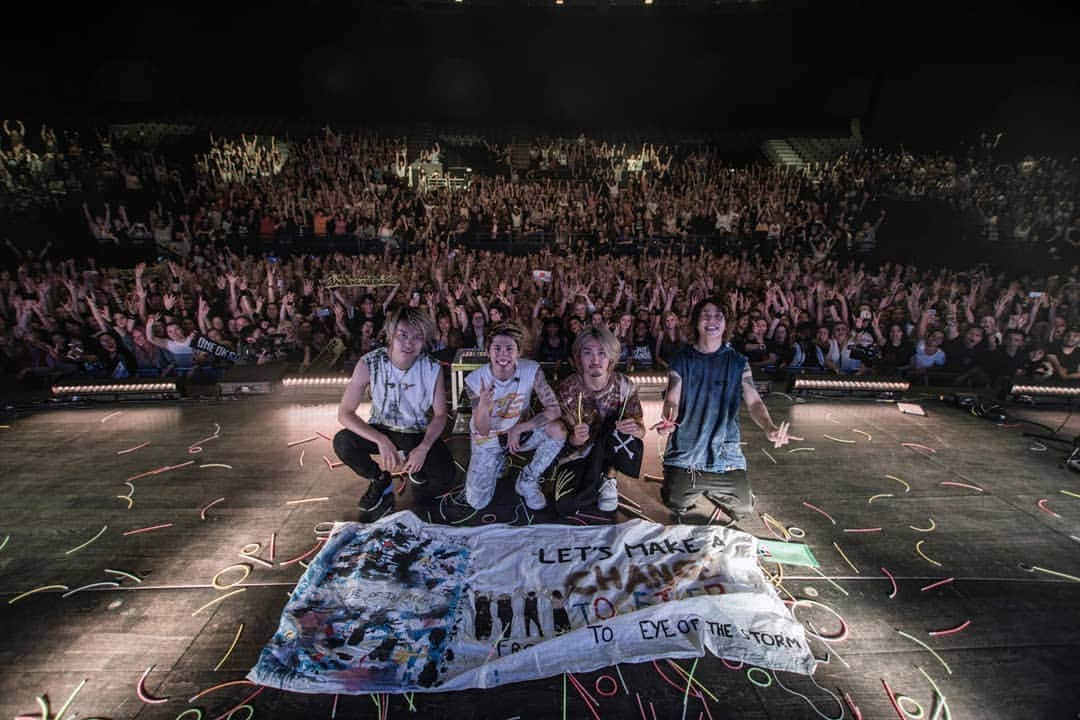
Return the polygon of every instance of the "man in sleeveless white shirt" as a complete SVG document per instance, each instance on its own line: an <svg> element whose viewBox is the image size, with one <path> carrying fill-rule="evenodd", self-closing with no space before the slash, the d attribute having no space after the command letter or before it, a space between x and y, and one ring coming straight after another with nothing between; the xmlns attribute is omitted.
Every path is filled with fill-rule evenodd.
<svg viewBox="0 0 1080 720"><path fill-rule="evenodd" d="M340 459L362 477L369 480L368 490L360 501L361 521L373 521L394 508L393 475L406 475L416 486L423 486L426 498L448 489L454 479L455 469L449 450L440 438L448 418L441 368L425 351L435 335L434 322L422 309L404 306L389 317L386 324L387 347L378 348L364 355L357 364L339 406L338 419L344 427L334 438L334 449ZM369 420L362 420L356 412L364 392L370 388L371 412Z"/></svg>
<svg viewBox="0 0 1080 720"><path fill-rule="evenodd" d="M471 400L473 410L470 422L471 450L465 488L466 502L476 510L486 507L492 499L497 481L505 466L507 452L535 451L532 460L521 471L514 488L532 511L546 507L546 500L540 486L540 476L552 463L564 444L566 433L558 419L561 414L557 398L536 361L520 358L524 342L524 332L517 324L507 322L498 324L491 329L487 339L488 363L465 377L465 388ZM544 408L541 413L530 418L530 399L534 392Z"/></svg>

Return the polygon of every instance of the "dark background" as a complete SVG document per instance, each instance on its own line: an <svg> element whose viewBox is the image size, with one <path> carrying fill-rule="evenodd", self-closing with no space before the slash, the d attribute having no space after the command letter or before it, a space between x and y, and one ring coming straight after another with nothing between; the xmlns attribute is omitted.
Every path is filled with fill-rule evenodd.
<svg viewBox="0 0 1080 720"><path fill-rule="evenodd" d="M277 6L195 2L155 8L121 5L42 6L50 14L19 19L5 10L0 116L73 122L174 119L218 113L380 125L420 121L479 128L515 125L569 132L621 129L715 132L775 130L846 134L852 117L860 117L869 141L924 149L946 146L986 130L1006 130L1009 141L1036 151L1073 150L1080 121L1077 32L1066 3L902 3L844 0L836 2L697 2L609 5L607 0L567 0L567 6L514 0L453 3L388 1L372 3L303 2Z"/></svg>

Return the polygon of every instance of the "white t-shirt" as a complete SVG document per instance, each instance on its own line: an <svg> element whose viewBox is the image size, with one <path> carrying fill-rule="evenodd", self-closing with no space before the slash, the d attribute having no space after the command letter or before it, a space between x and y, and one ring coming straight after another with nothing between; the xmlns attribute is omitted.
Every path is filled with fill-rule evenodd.
<svg viewBox="0 0 1080 720"><path fill-rule="evenodd" d="M380 347L366 354L361 359L367 366L370 378L371 408L370 424L383 426L391 430L404 433L425 433L428 423L428 413L431 409L436 382L442 382L439 364L426 355L420 355L409 369L402 371L392 364L387 347Z"/></svg>
<svg viewBox="0 0 1080 720"><path fill-rule="evenodd" d="M937 366L944 366L946 359L945 354L939 347L933 355L926 355L925 350L925 340L919 340L916 346L916 352L912 359L913 366L918 369L925 369Z"/></svg>
<svg viewBox="0 0 1080 720"><path fill-rule="evenodd" d="M166 338L167 350L172 356L177 367L182 368L190 368L193 362L194 351L189 343L181 342Z"/></svg>
<svg viewBox="0 0 1080 720"><path fill-rule="evenodd" d="M528 417L530 413L530 401L537 374L541 370L538 362L528 359L519 359L514 373L508 380L496 380L488 363L468 374L465 379L465 385L471 394L478 395L482 387L489 387L494 383L495 387L493 408L490 420L490 431L487 438L477 437L474 420L470 421L474 440L491 439Z"/></svg>

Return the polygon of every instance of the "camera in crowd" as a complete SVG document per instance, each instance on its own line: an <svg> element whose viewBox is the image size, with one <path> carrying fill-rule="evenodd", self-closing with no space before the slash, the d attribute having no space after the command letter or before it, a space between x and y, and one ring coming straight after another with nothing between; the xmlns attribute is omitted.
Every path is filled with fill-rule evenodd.
<svg viewBox="0 0 1080 720"><path fill-rule="evenodd" d="M850 354L851 359L859 361L868 366L873 366L874 362L880 358L880 348L876 345L856 345L851 347Z"/></svg>

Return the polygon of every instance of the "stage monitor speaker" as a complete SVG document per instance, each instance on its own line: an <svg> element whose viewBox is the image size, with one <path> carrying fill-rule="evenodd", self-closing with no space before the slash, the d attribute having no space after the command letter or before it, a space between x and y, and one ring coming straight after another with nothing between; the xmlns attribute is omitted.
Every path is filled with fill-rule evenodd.
<svg viewBox="0 0 1080 720"><path fill-rule="evenodd" d="M217 384L218 391L221 396L250 395L267 395L273 392L274 385L280 381L285 372L285 363L270 363L262 365L239 365L227 370Z"/></svg>

